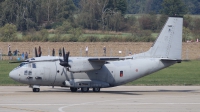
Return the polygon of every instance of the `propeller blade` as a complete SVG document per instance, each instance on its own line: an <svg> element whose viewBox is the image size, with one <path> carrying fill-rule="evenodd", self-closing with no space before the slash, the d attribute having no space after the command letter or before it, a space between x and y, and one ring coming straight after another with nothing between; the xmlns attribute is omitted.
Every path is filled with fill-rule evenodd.
<svg viewBox="0 0 200 112"><path fill-rule="evenodd" d="M67 52L65 55L65 51L63 46L63 60L60 60L60 65L66 67L71 67L68 63L69 53L71 52Z"/></svg>
<svg viewBox="0 0 200 112"><path fill-rule="evenodd" d="M64 46L63 48L63 60L65 61L66 58Z"/></svg>
<svg viewBox="0 0 200 112"><path fill-rule="evenodd" d="M67 66L70 67L72 66L68 63L69 59L69 56L70 52L67 52L66 57Z"/></svg>
<svg viewBox="0 0 200 112"><path fill-rule="evenodd" d="M26 61L18 61L8 62L11 63L19 63L26 62L30 62L27 60L28 61L24 60Z"/></svg>
<svg viewBox="0 0 200 112"><path fill-rule="evenodd" d="M65 59L66 57L65 61L66 60L67 63L68 61L68 60L70 52L67 52Z"/></svg>
<svg viewBox="0 0 200 112"><path fill-rule="evenodd" d="M37 50L36 46L35 49L35 57L38 57Z"/></svg>
<svg viewBox="0 0 200 112"><path fill-rule="evenodd" d="M41 52L41 48L40 45L38 51L39 57L41 57L42 51Z"/></svg>

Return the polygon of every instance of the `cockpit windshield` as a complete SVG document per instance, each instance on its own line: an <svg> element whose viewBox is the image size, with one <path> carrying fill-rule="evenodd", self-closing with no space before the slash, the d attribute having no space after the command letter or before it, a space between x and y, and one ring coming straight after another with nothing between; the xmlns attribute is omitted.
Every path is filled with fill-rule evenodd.
<svg viewBox="0 0 200 112"><path fill-rule="evenodd" d="M19 63L21 64L17 67L28 67L28 63Z"/></svg>
<svg viewBox="0 0 200 112"><path fill-rule="evenodd" d="M22 67L28 67L28 63L23 63L25 62L21 63L20 64L20 65L15 68L14 69L14 70Z"/></svg>
<svg viewBox="0 0 200 112"><path fill-rule="evenodd" d="M20 68L36 68L36 63L31 63L23 62L21 63L20 64L20 65L13 70Z"/></svg>

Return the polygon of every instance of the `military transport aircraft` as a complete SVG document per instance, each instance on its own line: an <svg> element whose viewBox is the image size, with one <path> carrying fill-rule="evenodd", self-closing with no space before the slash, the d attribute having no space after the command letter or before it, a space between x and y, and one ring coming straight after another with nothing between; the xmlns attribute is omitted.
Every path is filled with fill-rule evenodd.
<svg viewBox="0 0 200 112"><path fill-rule="evenodd" d="M157 71L170 66L176 63L181 63L182 41L182 35L183 17L169 17L157 39L150 49L147 51L142 53L124 57L69 57L69 52L65 53L64 47L63 50L63 57L44 56L38 57L42 54L36 54L36 57L31 58L22 62L19 66L12 70L9 74L10 78L16 81L26 84L30 85L35 93L40 91L40 86L53 86L70 87L71 92L75 92L79 89L83 92L88 92L91 87L94 92L99 92L101 88L105 88L117 86L124 84L150 74Z"/></svg>

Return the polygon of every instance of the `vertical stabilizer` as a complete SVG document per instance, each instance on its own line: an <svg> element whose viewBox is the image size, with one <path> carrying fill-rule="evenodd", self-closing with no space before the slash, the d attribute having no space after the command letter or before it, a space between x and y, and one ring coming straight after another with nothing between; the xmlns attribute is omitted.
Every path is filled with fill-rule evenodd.
<svg viewBox="0 0 200 112"><path fill-rule="evenodd" d="M182 36L183 18L181 17L169 17L166 23L157 39L151 48L148 52L152 57L159 58L177 59L181 59L182 45Z"/></svg>

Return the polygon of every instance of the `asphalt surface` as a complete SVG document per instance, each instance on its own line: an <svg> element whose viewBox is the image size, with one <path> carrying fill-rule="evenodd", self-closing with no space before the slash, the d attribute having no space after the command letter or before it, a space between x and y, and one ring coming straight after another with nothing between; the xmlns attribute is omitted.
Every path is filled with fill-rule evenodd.
<svg viewBox="0 0 200 112"><path fill-rule="evenodd" d="M79 90L75 93L70 92L69 88L51 87L41 87L41 91L38 93L33 93L31 88L24 86L0 86L0 112L200 112L200 86L122 86L111 88L105 88L101 89L101 92L96 93L91 90L87 93L83 93Z"/></svg>

